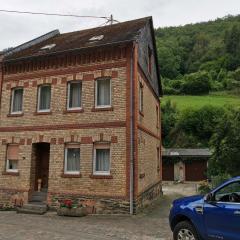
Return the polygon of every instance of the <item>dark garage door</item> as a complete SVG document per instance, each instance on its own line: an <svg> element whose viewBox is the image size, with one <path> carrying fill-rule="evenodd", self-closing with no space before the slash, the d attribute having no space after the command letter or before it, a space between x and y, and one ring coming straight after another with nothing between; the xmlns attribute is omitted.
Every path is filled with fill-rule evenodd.
<svg viewBox="0 0 240 240"><path fill-rule="evenodd" d="M204 180L206 179L207 165L207 161L196 161L192 162L187 162L185 163L185 167L186 181L199 181Z"/></svg>
<svg viewBox="0 0 240 240"><path fill-rule="evenodd" d="M163 163L162 175L163 181L174 181L174 164L172 163Z"/></svg>

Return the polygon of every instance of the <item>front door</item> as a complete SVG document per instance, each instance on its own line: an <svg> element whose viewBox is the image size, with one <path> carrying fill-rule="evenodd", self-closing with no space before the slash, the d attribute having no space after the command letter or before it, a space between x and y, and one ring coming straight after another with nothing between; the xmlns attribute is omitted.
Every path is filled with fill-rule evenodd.
<svg viewBox="0 0 240 240"><path fill-rule="evenodd" d="M38 184L39 178L41 181L41 189L47 189L48 187L49 168L50 147L50 144L48 143L38 143L36 147L36 167L35 186L35 192L38 188Z"/></svg>
<svg viewBox="0 0 240 240"><path fill-rule="evenodd" d="M215 194L215 201L211 203L205 203L204 210L205 225L206 227L208 238L210 240L215 240L219 239L228 240L239 240L240 232L240 181L235 181L237 182L233 182L217 191Z"/></svg>

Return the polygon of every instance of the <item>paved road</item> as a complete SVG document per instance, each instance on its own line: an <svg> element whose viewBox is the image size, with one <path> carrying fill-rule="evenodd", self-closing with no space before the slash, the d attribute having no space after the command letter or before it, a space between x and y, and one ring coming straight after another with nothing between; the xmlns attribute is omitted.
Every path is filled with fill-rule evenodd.
<svg viewBox="0 0 240 240"><path fill-rule="evenodd" d="M173 199L180 195L176 192L170 193L167 194L136 216L89 216L81 218L58 217L55 213L51 212L42 216L34 215L17 214L14 212L0 212L0 240L77 240L129 240L171 240L171 233L168 224L168 216L170 204Z"/></svg>

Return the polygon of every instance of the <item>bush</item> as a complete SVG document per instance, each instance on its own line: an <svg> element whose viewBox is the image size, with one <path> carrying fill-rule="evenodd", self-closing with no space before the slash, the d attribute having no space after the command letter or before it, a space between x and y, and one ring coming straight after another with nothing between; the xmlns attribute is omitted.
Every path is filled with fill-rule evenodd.
<svg viewBox="0 0 240 240"><path fill-rule="evenodd" d="M216 188L217 187L231 178L232 177L228 174L220 174L220 175L212 177L211 178L211 182L212 188Z"/></svg>
<svg viewBox="0 0 240 240"><path fill-rule="evenodd" d="M180 94L180 90L177 90L173 88L169 87L164 87L163 91L164 95L179 95Z"/></svg>
<svg viewBox="0 0 240 240"><path fill-rule="evenodd" d="M184 82L182 86L181 92L185 94L194 95L198 95L209 94L210 88L211 90L210 78L209 74L206 72L196 72L198 73L188 74L190 75L185 75L184 80Z"/></svg>
<svg viewBox="0 0 240 240"><path fill-rule="evenodd" d="M200 183L198 188L198 192L201 194L206 194L210 192L211 190L211 188L208 182L207 181L203 181L201 182Z"/></svg>
<svg viewBox="0 0 240 240"><path fill-rule="evenodd" d="M220 91L224 90L224 87L222 83L217 81L211 81L211 90L214 91Z"/></svg>

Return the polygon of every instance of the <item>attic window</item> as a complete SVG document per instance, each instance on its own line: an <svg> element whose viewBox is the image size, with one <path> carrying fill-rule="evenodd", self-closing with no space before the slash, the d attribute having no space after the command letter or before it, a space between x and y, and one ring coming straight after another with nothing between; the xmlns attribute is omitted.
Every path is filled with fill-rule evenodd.
<svg viewBox="0 0 240 240"><path fill-rule="evenodd" d="M55 47L57 45L55 44L51 44L44 46L40 49L43 50L49 50Z"/></svg>
<svg viewBox="0 0 240 240"><path fill-rule="evenodd" d="M90 42L97 41L99 41L103 39L104 37L104 35L96 35L98 36L94 36L89 39Z"/></svg>

